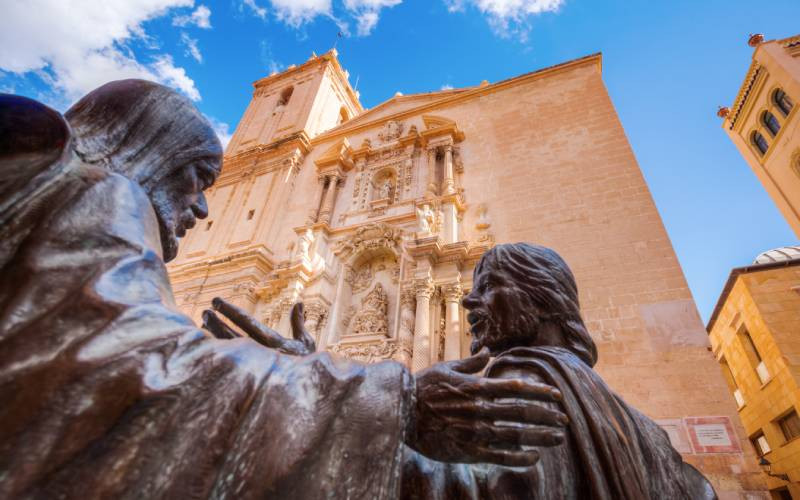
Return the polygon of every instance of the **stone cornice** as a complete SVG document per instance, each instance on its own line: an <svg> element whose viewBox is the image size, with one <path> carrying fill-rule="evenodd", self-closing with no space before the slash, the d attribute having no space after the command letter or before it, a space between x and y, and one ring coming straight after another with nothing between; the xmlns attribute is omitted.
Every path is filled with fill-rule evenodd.
<svg viewBox="0 0 800 500"><path fill-rule="evenodd" d="M343 138L329 148L317 159L314 162L319 173L334 171L346 172L353 167L352 150L347 139Z"/></svg>
<svg viewBox="0 0 800 500"><path fill-rule="evenodd" d="M453 144L464 140L464 133L460 130L455 121L440 117L429 115L423 115L422 118L427 129L420 134L426 143L441 137L449 137Z"/></svg>
<svg viewBox="0 0 800 500"><path fill-rule="evenodd" d="M457 93L449 93L441 98L406 110L400 111L392 115L380 117L351 126L346 123L341 126L321 134L310 140L313 146L342 136L355 134L390 120L400 120L418 115L424 112L445 108L455 105L467 100L486 95L561 72L584 66L596 66L598 71L602 72L602 56L599 52L588 56L545 68L488 85L471 88ZM381 105L359 116L365 117Z"/></svg>
<svg viewBox="0 0 800 500"><path fill-rule="evenodd" d="M725 123L728 124L729 129L733 129L748 99L751 94L753 89L762 73L761 65L756 61L753 61L750 67L738 94L734 102L729 115Z"/></svg>
<svg viewBox="0 0 800 500"><path fill-rule="evenodd" d="M265 275L273 270L275 266L274 262L263 245L257 245L244 250L220 255L212 259L193 259L180 265L168 266L170 280L174 283L182 283L199 277L222 274L248 267L256 268Z"/></svg>
<svg viewBox="0 0 800 500"><path fill-rule="evenodd" d="M301 131L281 138L268 144L258 144L234 155L225 155L223 159L223 171L225 164L232 162L245 161L250 158L256 157L265 153L279 154L288 150L297 149L303 154L307 154L312 148L308 135L303 131Z"/></svg>

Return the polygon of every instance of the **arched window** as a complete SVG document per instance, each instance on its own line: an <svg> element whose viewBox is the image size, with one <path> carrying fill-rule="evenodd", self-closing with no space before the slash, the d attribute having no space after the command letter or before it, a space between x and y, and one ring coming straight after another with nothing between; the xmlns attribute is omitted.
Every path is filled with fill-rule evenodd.
<svg viewBox="0 0 800 500"><path fill-rule="evenodd" d="M751 136L751 140L754 146L757 148L761 155L764 155L767 151L769 147L769 144L761 133L757 131L754 131Z"/></svg>
<svg viewBox="0 0 800 500"><path fill-rule="evenodd" d="M790 113L794 105L791 99L783 90L779 88L774 92L773 97L774 102L785 116Z"/></svg>
<svg viewBox="0 0 800 500"><path fill-rule="evenodd" d="M289 102L293 93L293 86L290 86L282 91L280 97L276 106L276 108L281 108L286 106Z"/></svg>
<svg viewBox="0 0 800 500"><path fill-rule="evenodd" d="M770 132L774 138L780 130L780 124L776 117L769 111L765 111L762 115L762 122Z"/></svg>

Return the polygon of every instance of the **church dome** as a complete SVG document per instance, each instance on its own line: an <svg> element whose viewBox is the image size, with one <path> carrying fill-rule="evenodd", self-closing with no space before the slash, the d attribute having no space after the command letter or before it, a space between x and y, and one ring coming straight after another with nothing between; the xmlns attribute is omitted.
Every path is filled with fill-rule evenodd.
<svg viewBox="0 0 800 500"><path fill-rule="evenodd" d="M789 260L800 259L800 246L787 246L766 251L758 255L753 264L765 264L775 262L787 261Z"/></svg>

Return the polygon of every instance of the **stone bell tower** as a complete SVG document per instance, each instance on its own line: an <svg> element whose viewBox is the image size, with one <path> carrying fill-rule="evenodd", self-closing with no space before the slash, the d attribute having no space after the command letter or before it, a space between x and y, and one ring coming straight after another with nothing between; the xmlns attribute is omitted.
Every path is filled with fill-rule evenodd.
<svg viewBox="0 0 800 500"><path fill-rule="evenodd" d="M286 216L286 208L291 205L306 205L318 181L297 180L315 137L362 113L363 108L348 81L348 73L340 67L335 49L319 56L314 55L304 63L256 81L252 99L238 125L224 156L222 172L214 187L207 191L210 216L189 233L182 243L178 257L169 267L179 305L197 321L214 296L224 296L253 313L259 300L255 288L300 250L309 246L315 237L302 231L293 232ZM322 178L322 189L331 191L330 179Z"/></svg>
<svg viewBox="0 0 800 500"><path fill-rule="evenodd" d="M356 94L347 81L348 73L339 66L335 49L320 56L314 56L301 66L293 66L283 72L274 74L255 82L253 97L238 126L226 152L226 157L234 156L260 146L274 146L287 141L299 140L307 145L308 140L360 113L363 109Z"/></svg>

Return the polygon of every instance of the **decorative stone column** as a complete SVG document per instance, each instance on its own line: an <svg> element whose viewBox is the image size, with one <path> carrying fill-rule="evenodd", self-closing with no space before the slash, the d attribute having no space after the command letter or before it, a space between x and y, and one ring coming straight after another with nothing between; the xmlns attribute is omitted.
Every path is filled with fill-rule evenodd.
<svg viewBox="0 0 800 500"><path fill-rule="evenodd" d="M441 210L442 216L442 227L440 233L445 244L453 243L458 241L458 215L456 206L454 202L450 201L442 204Z"/></svg>
<svg viewBox="0 0 800 500"><path fill-rule="evenodd" d="M318 302L314 302L305 306L304 310L305 314L305 319L304 326L307 332L314 338L315 342L318 342L319 338L319 328L321 320L325 314L326 310L324 306Z"/></svg>
<svg viewBox="0 0 800 500"><path fill-rule="evenodd" d="M438 189L436 177L436 148L434 147L427 150L428 162L428 178L427 195L431 197L438 195Z"/></svg>
<svg viewBox="0 0 800 500"><path fill-rule="evenodd" d="M279 304L275 304L269 311L269 317L268 326L275 330L279 327L280 319L280 313L281 313Z"/></svg>
<svg viewBox="0 0 800 500"><path fill-rule="evenodd" d="M442 285L442 291L445 301L445 308L446 312L444 358L445 361L460 359L461 355L461 336L460 313L459 306L463 293L460 281Z"/></svg>
<svg viewBox="0 0 800 500"><path fill-rule="evenodd" d="M328 186L320 213L319 218L319 222L323 222L327 224L330 224L335 202L336 194L340 177L337 173L327 174L328 182Z"/></svg>
<svg viewBox="0 0 800 500"><path fill-rule="evenodd" d="M430 301L434 291L433 280L429 277L415 280L414 285L414 291L416 298L416 312L414 328L412 363L412 371L416 372L421 369L428 367L431 361Z"/></svg>
<svg viewBox="0 0 800 500"><path fill-rule="evenodd" d="M448 144L444 146L444 171L443 190L443 194L452 194L456 193L455 186L453 164L453 146Z"/></svg>
<svg viewBox="0 0 800 500"><path fill-rule="evenodd" d="M405 287L401 290L400 303L400 310L398 330L398 348L395 356L395 360L410 368L411 366L414 344L415 312L414 314L415 300L415 290L411 287Z"/></svg>
<svg viewBox="0 0 800 500"><path fill-rule="evenodd" d="M277 307L279 314L279 320L278 325L275 329L277 332L286 337L291 337L290 312L294 302L290 297L283 297L280 301Z"/></svg>
<svg viewBox="0 0 800 500"><path fill-rule="evenodd" d="M321 199L324 191L325 181L325 176L319 175L318 178L318 182L315 188L314 194L312 198L312 207L309 211L309 216L308 220L310 224L315 223L318 219L320 209Z"/></svg>

